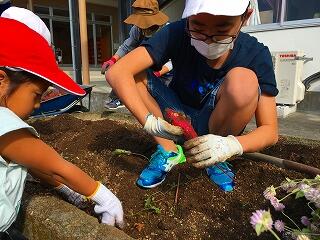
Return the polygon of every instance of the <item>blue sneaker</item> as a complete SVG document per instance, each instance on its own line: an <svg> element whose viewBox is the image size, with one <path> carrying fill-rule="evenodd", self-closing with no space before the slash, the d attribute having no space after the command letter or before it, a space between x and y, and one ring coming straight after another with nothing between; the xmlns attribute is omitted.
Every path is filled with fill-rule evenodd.
<svg viewBox="0 0 320 240"><path fill-rule="evenodd" d="M218 163L213 166L206 168L207 175L208 175L211 181L219 186L219 188L226 192L231 192L233 189L235 185L234 182L234 176L235 176L231 169L229 167L227 162L221 162L223 163ZM221 170L222 168L223 170L223 171Z"/></svg>
<svg viewBox="0 0 320 240"><path fill-rule="evenodd" d="M178 152L168 152L164 150L162 146L158 145L157 150L151 157L149 164L142 172L136 182L139 187L146 188L153 188L161 184L165 179L167 174L175 165L186 162L186 158L185 157L181 146L177 145Z"/></svg>

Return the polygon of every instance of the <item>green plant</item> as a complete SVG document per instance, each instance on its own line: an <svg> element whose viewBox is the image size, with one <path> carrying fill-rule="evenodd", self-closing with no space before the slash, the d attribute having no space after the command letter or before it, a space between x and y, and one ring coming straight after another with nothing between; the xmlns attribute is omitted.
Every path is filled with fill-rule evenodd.
<svg viewBox="0 0 320 240"><path fill-rule="evenodd" d="M154 198L151 194L150 196L146 196L148 197L143 201L145 201L144 206L144 210L148 211L152 211L156 213L156 214L160 214L161 210L160 208L155 205Z"/></svg>
<svg viewBox="0 0 320 240"><path fill-rule="evenodd" d="M262 210L258 210L251 215L251 220L250 222L255 229L258 236L265 231L270 231L276 239L280 239L279 234L286 237L286 239L309 240L320 240L320 177L319 175L312 179L302 179L292 180L288 178L277 187L271 186L266 189L263 194L266 199L269 200L274 209L282 214L285 221L279 220L273 222L272 217L269 211ZM305 214L312 217L302 216L300 223L296 223L291 217L284 212L285 208L284 201L290 197L294 197L294 199L305 198L307 206L310 210L310 214ZM290 222L294 227L290 227L284 222L286 221ZM273 226L277 230L278 234L273 230ZM277 195L282 196L280 199Z"/></svg>

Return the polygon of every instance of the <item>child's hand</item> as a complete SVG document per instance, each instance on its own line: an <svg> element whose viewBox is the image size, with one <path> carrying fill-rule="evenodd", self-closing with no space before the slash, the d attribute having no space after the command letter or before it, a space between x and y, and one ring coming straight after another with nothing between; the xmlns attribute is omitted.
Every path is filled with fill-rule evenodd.
<svg viewBox="0 0 320 240"><path fill-rule="evenodd" d="M146 122L144 126L144 130L145 130L152 135L175 141L179 139L183 134L183 132L182 128L172 125L166 121L161 118L157 118L151 114L148 114Z"/></svg>
<svg viewBox="0 0 320 240"><path fill-rule="evenodd" d="M184 143L185 152L188 162L192 163L194 167L201 168L208 167L213 165L219 162L223 162L235 155L242 155L243 151L242 147L238 140L234 136L230 135L226 137L223 137L211 134L210 134L192 139Z"/></svg>
<svg viewBox="0 0 320 240"><path fill-rule="evenodd" d="M96 204L94 208L95 213L97 214L101 214L101 221L102 223L122 228L124 227L123 210L121 203L117 197L108 189L102 184L100 182L98 188L96 191L94 195L89 198L94 201Z"/></svg>

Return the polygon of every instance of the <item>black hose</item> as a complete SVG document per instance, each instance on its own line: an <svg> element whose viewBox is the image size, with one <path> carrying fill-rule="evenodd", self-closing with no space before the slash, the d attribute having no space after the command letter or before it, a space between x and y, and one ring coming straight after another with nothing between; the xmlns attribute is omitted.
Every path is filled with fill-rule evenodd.
<svg viewBox="0 0 320 240"><path fill-rule="evenodd" d="M303 81L304 86L305 85L307 91L309 89L312 83L318 81L316 80L320 80L320 72L318 72L310 76Z"/></svg>
<svg viewBox="0 0 320 240"><path fill-rule="evenodd" d="M314 177L317 175L320 175L320 169L310 166L292 161L279 158L260 153L247 153L243 154L243 157L256 161L260 161L270 163L282 168L294 170L300 172L305 173Z"/></svg>

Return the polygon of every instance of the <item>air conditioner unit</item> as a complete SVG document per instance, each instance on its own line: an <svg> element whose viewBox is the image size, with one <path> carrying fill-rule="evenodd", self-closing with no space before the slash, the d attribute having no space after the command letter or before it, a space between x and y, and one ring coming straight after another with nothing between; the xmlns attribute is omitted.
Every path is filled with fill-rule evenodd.
<svg viewBox="0 0 320 240"><path fill-rule="evenodd" d="M275 74L277 85L279 92L276 98L278 117L286 117L291 113L296 111L297 103L303 100L305 92L305 87L302 81L302 75L303 67L305 59L304 55L302 51L284 51L282 52L272 52L272 56Z"/></svg>

